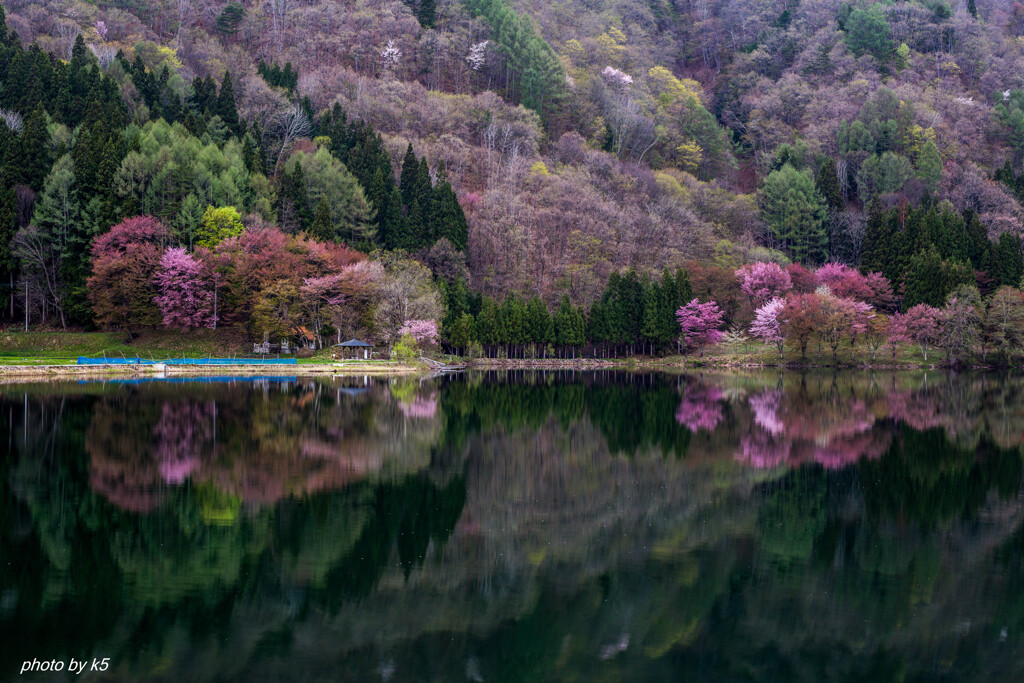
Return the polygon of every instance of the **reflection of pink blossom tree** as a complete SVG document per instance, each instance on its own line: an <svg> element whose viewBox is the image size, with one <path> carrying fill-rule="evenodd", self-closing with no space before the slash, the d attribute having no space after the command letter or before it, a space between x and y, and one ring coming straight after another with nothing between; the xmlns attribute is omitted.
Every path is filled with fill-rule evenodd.
<svg viewBox="0 0 1024 683"><path fill-rule="evenodd" d="M895 389L888 394L886 404L889 416L893 420L903 423L918 431L922 431L937 427L951 428L953 425L949 415L945 413L936 398L927 392L914 392Z"/></svg>
<svg viewBox="0 0 1024 683"><path fill-rule="evenodd" d="M169 484L180 484L192 475L199 465L198 454L209 449L212 438L212 408L210 404L194 402L180 403L167 402L163 404L160 420L154 428L154 435L157 440L156 457L159 464L158 468L165 482Z"/></svg>
<svg viewBox="0 0 1024 683"><path fill-rule="evenodd" d="M855 435L834 439L825 445L814 447L813 460L827 469L840 469L865 458L871 459L881 457L888 446L890 441L888 432L874 431L865 431Z"/></svg>
<svg viewBox="0 0 1024 683"><path fill-rule="evenodd" d="M735 456L737 460L758 468L773 468L785 463L815 462L827 468L840 468L857 461L861 457L876 457L885 449L879 443L882 432L873 432L874 418L864 401L831 394L808 402L803 394L788 394L779 389L750 395L748 402L753 415L755 428L741 439L741 447Z"/></svg>
<svg viewBox="0 0 1024 683"><path fill-rule="evenodd" d="M781 359L783 353L785 336L782 330L782 324L781 315L785 307L785 301L780 298L774 298L758 308L755 314L755 318L750 327L750 331L753 336L767 343L776 344Z"/></svg>
<svg viewBox="0 0 1024 683"><path fill-rule="evenodd" d="M408 418L421 419L428 419L436 416L438 406L436 392L433 392L427 396L415 396L411 402L399 402L399 408L403 415Z"/></svg>
<svg viewBox="0 0 1024 683"><path fill-rule="evenodd" d="M757 304L761 304L782 295L793 287L790 273L776 263L770 262L759 262L752 264L746 264L735 271L735 275L740 283L741 290Z"/></svg>
<svg viewBox="0 0 1024 683"><path fill-rule="evenodd" d="M709 387L700 385L685 390L679 407L676 414L676 420L682 425L695 432L701 429L709 431L714 430L722 419L721 391L716 387Z"/></svg>
<svg viewBox="0 0 1024 683"><path fill-rule="evenodd" d="M692 301L677 310L676 317L681 329L681 338L687 346L696 346L702 356L704 347L709 344L716 344L724 337L723 332L719 329L723 323L723 314L718 305L712 301L701 303L695 297Z"/></svg>
<svg viewBox="0 0 1024 683"><path fill-rule="evenodd" d="M748 400L750 406L754 414L755 424L774 435L783 434L785 427L778 413L783 393L779 391L764 391L766 392L751 395Z"/></svg>
<svg viewBox="0 0 1024 683"><path fill-rule="evenodd" d="M768 469L777 467L788 461L792 446L792 441L784 438L777 438L758 430L752 434L744 435L741 440L741 449L735 456L738 461L743 462L758 469Z"/></svg>

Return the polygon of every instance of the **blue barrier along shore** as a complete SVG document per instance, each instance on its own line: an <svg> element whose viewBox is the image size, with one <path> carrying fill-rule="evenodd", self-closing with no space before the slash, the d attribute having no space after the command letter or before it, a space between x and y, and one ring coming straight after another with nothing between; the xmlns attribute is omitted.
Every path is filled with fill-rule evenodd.
<svg viewBox="0 0 1024 683"><path fill-rule="evenodd" d="M195 365L199 366L220 365L297 365L297 360L293 358L289 359L210 358L204 359L179 358L159 360L137 358L89 358L80 356L77 360L77 365L154 365L158 364L169 365Z"/></svg>

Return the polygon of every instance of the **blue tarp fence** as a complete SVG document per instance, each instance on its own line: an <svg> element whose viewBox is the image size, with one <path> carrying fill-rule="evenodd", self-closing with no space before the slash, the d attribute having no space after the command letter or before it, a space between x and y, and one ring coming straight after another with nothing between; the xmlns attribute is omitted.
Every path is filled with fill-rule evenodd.
<svg viewBox="0 0 1024 683"><path fill-rule="evenodd" d="M297 360L293 358L289 359L210 358L204 359L176 358L172 359L158 360L136 358L100 358L78 357L77 365L151 365L155 364L178 365L197 365L201 366L218 365L297 365Z"/></svg>

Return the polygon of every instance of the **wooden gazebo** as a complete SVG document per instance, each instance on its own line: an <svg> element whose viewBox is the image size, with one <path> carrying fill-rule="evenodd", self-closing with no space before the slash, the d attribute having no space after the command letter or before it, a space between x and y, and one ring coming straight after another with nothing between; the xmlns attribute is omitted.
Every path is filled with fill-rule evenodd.
<svg viewBox="0 0 1024 683"><path fill-rule="evenodd" d="M347 349L355 349L352 358L359 359L361 351L362 359L371 359L372 353L373 345L353 338L345 342L335 345L335 348L341 348L341 358L345 359Z"/></svg>

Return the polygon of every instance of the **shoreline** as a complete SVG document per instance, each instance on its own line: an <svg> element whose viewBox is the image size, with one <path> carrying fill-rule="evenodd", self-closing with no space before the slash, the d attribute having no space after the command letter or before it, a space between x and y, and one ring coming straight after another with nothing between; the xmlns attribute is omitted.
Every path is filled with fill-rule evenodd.
<svg viewBox="0 0 1024 683"><path fill-rule="evenodd" d="M400 365L389 366L309 363L311 364L258 366L248 365L211 365L207 366L189 365L84 365L64 364L42 365L0 365L0 382L7 380L17 381L109 378L113 379L138 378L163 379L173 377L248 376L403 376L427 374L429 369L416 366Z"/></svg>
<svg viewBox="0 0 1024 683"><path fill-rule="evenodd" d="M443 366L415 365L384 365L377 363L306 363L286 365L124 365L29 364L23 365L0 365L0 382L15 381L110 378L114 379L135 378L163 379L173 377L260 376L374 376L378 377L427 376L438 372L471 370L482 371L519 371L542 370L653 372L672 374L690 371L712 370L849 371L919 371L923 370L970 371L992 371L998 368L985 365L953 368L942 362L915 362L835 363L815 362L810 359L786 362L768 362L755 357L684 357L676 356L661 358L632 356L623 358L529 359L468 359Z"/></svg>

